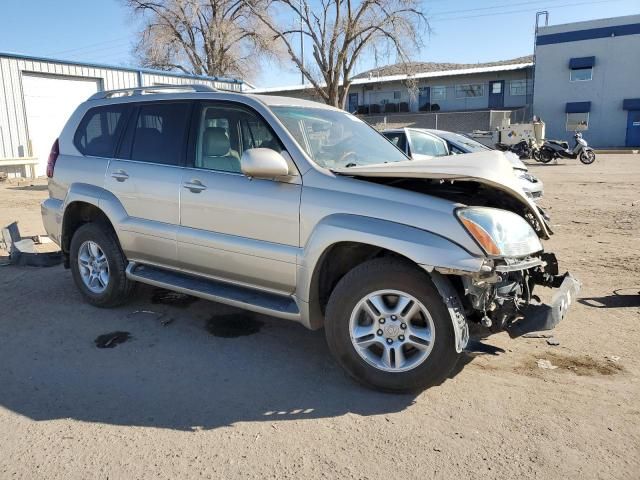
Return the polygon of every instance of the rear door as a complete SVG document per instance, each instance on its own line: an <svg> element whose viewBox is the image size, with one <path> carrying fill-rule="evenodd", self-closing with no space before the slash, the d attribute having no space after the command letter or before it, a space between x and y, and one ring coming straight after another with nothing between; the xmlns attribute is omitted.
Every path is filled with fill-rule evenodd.
<svg viewBox="0 0 640 480"><path fill-rule="evenodd" d="M247 107L234 102L202 102L194 112L190 142L192 148L181 186L181 227L178 237L178 254L181 268L192 272L281 293L291 293L295 287L296 257L299 250L299 212L301 189L299 178L295 182L284 179L250 179L241 172L240 159L244 150L256 147L273 149L287 155L280 142L263 118Z"/></svg>
<svg viewBox="0 0 640 480"><path fill-rule="evenodd" d="M192 103L181 101L141 102L132 113L117 156L109 164L105 180L105 188L116 196L125 209L128 216L119 232L122 247L129 259L166 266L175 266L177 262L177 231L180 221L179 201L180 197L180 185L186 152L188 126Z"/></svg>

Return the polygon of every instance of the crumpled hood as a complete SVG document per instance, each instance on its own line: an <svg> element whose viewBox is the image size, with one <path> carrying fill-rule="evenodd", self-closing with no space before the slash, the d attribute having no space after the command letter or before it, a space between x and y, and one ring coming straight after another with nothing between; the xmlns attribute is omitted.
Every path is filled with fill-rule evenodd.
<svg viewBox="0 0 640 480"><path fill-rule="evenodd" d="M542 238L549 238L549 233L546 223L537 206L524 192L511 164L500 151L487 151L467 154L411 160L400 162L381 164L357 166L347 168L331 169L336 173L352 176L363 177L410 178L424 178L438 180L473 181L496 188L508 194L526 206L537 219L543 231Z"/></svg>

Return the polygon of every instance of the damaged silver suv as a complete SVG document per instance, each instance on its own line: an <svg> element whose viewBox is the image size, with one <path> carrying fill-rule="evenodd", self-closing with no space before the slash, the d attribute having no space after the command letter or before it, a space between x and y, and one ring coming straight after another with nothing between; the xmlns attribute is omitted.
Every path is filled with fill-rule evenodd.
<svg viewBox="0 0 640 480"><path fill-rule="evenodd" d="M79 291L89 303L102 308L120 305L129 298L137 281L300 323L313 330L324 326L330 351L349 374L366 385L389 391L415 390L441 382L450 373L469 338L469 323L494 331L506 329L516 337L520 331L550 329L566 314L579 286L569 274L559 275L557 260L541 246L551 232L540 209L524 194L510 165L499 153L487 152L484 161L459 156L446 162L413 161L363 121L341 110L304 100L213 91L204 87L160 87L97 93L75 111L51 150L48 167L50 197L41 205L46 232L60 245ZM539 304L533 292L537 285L558 289L550 305Z"/></svg>

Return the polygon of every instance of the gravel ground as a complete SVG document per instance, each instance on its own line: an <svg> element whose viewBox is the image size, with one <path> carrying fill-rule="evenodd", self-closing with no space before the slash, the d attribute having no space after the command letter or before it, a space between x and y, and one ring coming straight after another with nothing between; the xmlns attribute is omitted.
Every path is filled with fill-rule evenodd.
<svg viewBox="0 0 640 480"><path fill-rule="evenodd" d="M544 339L510 339L503 333L476 342L451 379L418 395L390 395L367 391L347 379L330 357L322 334L279 320L251 315L207 301L164 303L161 293L143 286L133 303L113 310L99 310L83 303L64 268L0 267L0 478L381 478L621 478L640 479L640 362L637 355L640 338L640 155L603 155L590 167L571 160L557 165L531 165L531 172L545 180L546 192L543 204L550 212L556 233L546 248L557 253L562 265L584 283L579 301L554 333L561 345L549 346ZM38 204L47 194L41 181L32 186L0 185L0 226L17 218L25 235L43 233ZM114 331L130 332L132 339L111 349L97 349L94 342L97 336ZM223 321L241 321L245 335L235 337ZM550 361L558 369L539 369L539 359Z"/></svg>

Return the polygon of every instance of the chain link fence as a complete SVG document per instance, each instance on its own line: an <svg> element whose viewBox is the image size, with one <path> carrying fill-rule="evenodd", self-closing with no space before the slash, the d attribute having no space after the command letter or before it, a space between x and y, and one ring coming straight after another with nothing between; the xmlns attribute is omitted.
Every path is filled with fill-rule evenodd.
<svg viewBox="0 0 640 480"><path fill-rule="evenodd" d="M512 123L523 123L530 120L530 107L514 110L490 110L458 112L403 113L380 115L364 115L359 117L379 130L409 127L435 129L457 132L490 131L494 130L508 120Z"/></svg>

